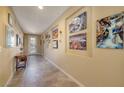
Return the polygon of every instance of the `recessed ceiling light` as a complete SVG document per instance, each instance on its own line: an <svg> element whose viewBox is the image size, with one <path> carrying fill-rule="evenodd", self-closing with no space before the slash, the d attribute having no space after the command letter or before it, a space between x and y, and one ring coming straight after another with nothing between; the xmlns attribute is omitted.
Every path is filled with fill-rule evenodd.
<svg viewBox="0 0 124 93"><path fill-rule="evenodd" d="M38 8L42 10L43 8L43 6L38 6Z"/></svg>

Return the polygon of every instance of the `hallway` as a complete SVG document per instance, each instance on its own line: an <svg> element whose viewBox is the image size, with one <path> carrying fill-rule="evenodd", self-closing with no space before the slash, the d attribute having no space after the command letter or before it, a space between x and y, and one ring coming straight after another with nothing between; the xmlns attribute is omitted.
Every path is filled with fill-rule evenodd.
<svg viewBox="0 0 124 93"><path fill-rule="evenodd" d="M66 76L60 71L50 63L45 60L40 56L30 56L28 57L28 61L27 68L25 70L19 69L15 74L12 80L8 86L9 87L74 87L79 86L69 78Z"/></svg>
<svg viewBox="0 0 124 93"><path fill-rule="evenodd" d="M124 11L124 6L71 6L1 6L0 9L0 87L6 87L4 86L13 87L72 87L84 86L87 87L115 87L124 86ZM25 70L21 69L17 71L15 71L19 66L19 62L24 68L27 60L27 66Z"/></svg>

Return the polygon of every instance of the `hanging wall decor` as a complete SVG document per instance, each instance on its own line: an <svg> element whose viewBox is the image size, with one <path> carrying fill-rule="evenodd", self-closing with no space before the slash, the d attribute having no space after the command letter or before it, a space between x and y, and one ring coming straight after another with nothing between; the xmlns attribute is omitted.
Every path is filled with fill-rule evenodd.
<svg viewBox="0 0 124 93"><path fill-rule="evenodd" d="M87 28L87 13L85 12L82 13L72 19L69 25L69 31L70 33L74 33L85 29Z"/></svg>
<svg viewBox="0 0 124 93"><path fill-rule="evenodd" d="M47 32L45 35L45 39L47 39L47 41L50 37L50 34Z"/></svg>
<svg viewBox="0 0 124 93"><path fill-rule="evenodd" d="M87 12L85 11L79 11L67 19L67 46L68 50L75 50L73 51L77 50L81 50L79 51L86 50L87 50L87 34L86 36L87 32L86 30L87 28Z"/></svg>
<svg viewBox="0 0 124 93"><path fill-rule="evenodd" d="M58 47L58 40L53 40L52 44L53 48L57 49Z"/></svg>
<svg viewBox="0 0 124 93"><path fill-rule="evenodd" d="M91 29L92 25L91 24L91 8L87 7L82 7L76 10L70 15L67 17L65 23L66 23L65 26L66 30L65 33L66 31L65 36L66 34L65 40L66 38L65 52L69 55L84 56L89 56L89 58L92 54L91 51L92 53L91 48L92 48L91 45L92 45L91 40L92 42L91 37L91 32L92 34Z"/></svg>
<svg viewBox="0 0 124 93"><path fill-rule="evenodd" d="M51 33L49 32L48 31L45 35L45 39L47 47L48 49L50 47L51 39Z"/></svg>
<svg viewBox="0 0 124 93"><path fill-rule="evenodd" d="M82 33L82 34L73 35L69 37L69 45L70 49L77 50L86 50L86 46L87 48L86 43L86 33Z"/></svg>
<svg viewBox="0 0 124 93"><path fill-rule="evenodd" d="M59 32L58 25L57 25L51 29L52 35L52 39L53 41L52 42L53 48L58 49L58 45L59 37L58 39L59 35Z"/></svg>
<svg viewBox="0 0 124 93"><path fill-rule="evenodd" d="M16 46L19 46L19 36L20 35L16 34Z"/></svg>
<svg viewBox="0 0 124 93"><path fill-rule="evenodd" d="M23 46L22 45L22 41L20 36L19 38L19 45Z"/></svg>
<svg viewBox="0 0 124 93"><path fill-rule="evenodd" d="M8 15L8 24L12 26L13 25L13 21L12 16L9 12Z"/></svg>
<svg viewBox="0 0 124 93"><path fill-rule="evenodd" d="M58 26L56 26L56 27L52 29L52 39L58 39Z"/></svg>
<svg viewBox="0 0 124 93"><path fill-rule="evenodd" d="M11 26L7 25L9 26L6 26L6 47L11 48L9 47L14 47L15 45L15 36L14 31Z"/></svg>
<svg viewBox="0 0 124 93"><path fill-rule="evenodd" d="M110 16L103 18L99 20L97 20L97 24L96 39L96 44L97 48L107 48L122 49L123 47L123 42L124 38L123 40L124 36L123 38L124 28L124 12L120 13Z"/></svg>

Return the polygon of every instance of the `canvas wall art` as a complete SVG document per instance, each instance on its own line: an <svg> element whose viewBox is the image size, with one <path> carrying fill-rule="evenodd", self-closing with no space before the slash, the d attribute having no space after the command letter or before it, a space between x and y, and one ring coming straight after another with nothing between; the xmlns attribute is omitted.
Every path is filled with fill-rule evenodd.
<svg viewBox="0 0 124 93"><path fill-rule="evenodd" d="M58 40L53 40L52 44L53 46L53 48L57 49L58 47Z"/></svg>
<svg viewBox="0 0 124 93"><path fill-rule="evenodd" d="M15 36L14 31L11 26L6 26L6 47L11 48L9 47L14 47L15 45Z"/></svg>
<svg viewBox="0 0 124 93"><path fill-rule="evenodd" d="M16 34L16 46L19 46L19 36L20 35Z"/></svg>
<svg viewBox="0 0 124 93"><path fill-rule="evenodd" d="M87 28L87 12L84 12L79 15L73 18L69 25L69 33L72 33L77 32L83 30Z"/></svg>
<svg viewBox="0 0 124 93"><path fill-rule="evenodd" d="M45 39L50 39L50 34L48 33L45 34Z"/></svg>
<svg viewBox="0 0 124 93"><path fill-rule="evenodd" d="M19 38L19 45L22 45L22 41L20 37Z"/></svg>
<svg viewBox="0 0 124 93"><path fill-rule="evenodd" d="M86 50L87 49L86 40L86 33L82 33L82 34L73 35L69 37L69 48L75 50Z"/></svg>
<svg viewBox="0 0 124 93"><path fill-rule="evenodd" d="M96 43L98 48L109 48L122 49L123 47L123 41L124 25L124 12L123 12L121 13L120 13L110 16L103 18L99 20L97 20L97 30L96 37L97 43Z"/></svg>
<svg viewBox="0 0 124 93"><path fill-rule="evenodd" d="M48 31L45 35L45 41L48 49L50 47L51 39L50 31L49 33Z"/></svg>
<svg viewBox="0 0 124 93"><path fill-rule="evenodd" d="M12 16L9 12L8 15L8 24L12 26L13 25L13 21Z"/></svg>
<svg viewBox="0 0 124 93"><path fill-rule="evenodd" d="M53 29L52 32L52 39L58 39L58 27L57 27Z"/></svg>

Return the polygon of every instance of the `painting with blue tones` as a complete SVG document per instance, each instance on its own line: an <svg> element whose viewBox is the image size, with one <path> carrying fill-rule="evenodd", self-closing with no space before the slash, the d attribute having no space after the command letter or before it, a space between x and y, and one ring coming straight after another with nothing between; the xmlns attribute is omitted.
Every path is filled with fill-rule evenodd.
<svg viewBox="0 0 124 93"><path fill-rule="evenodd" d="M78 32L86 29L87 27L87 12L83 12L83 13L77 16L72 19L69 25L69 32L72 33Z"/></svg>
<svg viewBox="0 0 124 93"><path fill-rule="evenodd" d="M123 44L124 40L123 42L124 26L124 12L120 12L122 13L114 14L116 15L106 17L99 20L97 20L97 25L96 40L96 44L97 48L108 48L121 49L123 48Z"/></svg>

